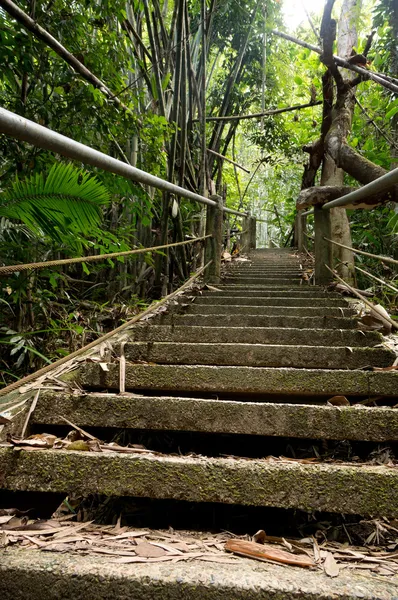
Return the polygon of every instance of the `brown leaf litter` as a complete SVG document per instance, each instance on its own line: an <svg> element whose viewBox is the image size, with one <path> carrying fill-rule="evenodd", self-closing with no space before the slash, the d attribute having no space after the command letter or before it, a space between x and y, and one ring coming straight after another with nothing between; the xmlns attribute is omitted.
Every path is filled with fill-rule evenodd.
<svg viewBox="0 0 398 600"><path fill-rule="evenodd" d="M360 547L325 540L320 542L314 537L293 540L280 537L268 536L262 529L253 536L236 536L228 532L215 534L168 530L133 529L122 525L120 516L116 525L98 525L90 521L81 523L71 521L76 515L46 520L32 520L16 509L3 509L4 514L0 520L0 548L22 547L28 551L32 549L38 550L81 555L107 555L110 561L121 564L162 562L199 561L237 565L242 557L284 566L304 568L323 571L328 577L338 577L343 569L366 570L379 575L388 576L398 576L398 535L397 544L381 548L374 546ZM390 526L398 534L398 530Z"/></svg>

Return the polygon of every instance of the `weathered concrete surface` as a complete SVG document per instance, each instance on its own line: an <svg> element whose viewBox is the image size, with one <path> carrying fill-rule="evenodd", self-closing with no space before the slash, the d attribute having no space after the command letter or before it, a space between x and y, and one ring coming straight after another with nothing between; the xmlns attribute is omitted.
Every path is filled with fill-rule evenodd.
<svg viewBox="0 0 398 600"><path fill-rule="evenodd" d="M242 315L247 314L272 315L279 316L279 315L294 316L332 316L341 317L354 315L355 311L350 308L344 308L332 306L323 306L319 307L315 306L298 307L292 306L280 306L236 305L211 305L213 304L203 305L194 302L188 306L190 313L198 314L238 314Z"/></svg>
<svg viewBox="0 0 398 600"><path fill-rule="evenodd" d="M324 464L302 464L298 462L275 459L245 459L143 455L52 450L29 451L0 448L0 471L2 475L1 488L12 490L72 493L83 496L97 493L109 496L129 496L190 501L301 509L309 512L317 510L321 511L378 516L398 517L398 467Z"/></svg>
<svg viewBox="0 0 398 600"><path fill-rule="evenodd" d="M287 285L289 282L291 286L292 285L299 285L302 279L297 277L274 277L266 276L268 277L242 276L233 276L227 275L222 281L229 284L236 283L242 284L273 285L283 284Z"/></svg>
<svg viewBox="0 0 398 600"><path fill-rule="evenodd" d="M147 389L178 391L221 392L268 394L284 394L316 396L322 395L383 396L398 397L398 371L376 372L362 371L280 368L224 366L156 365L144 365L127 363L126 368L126 390ZM85 388L104 389L119 389L119 365L115 363L108 364L109 371L103 371L99 365L94 363L88 363L80 367L78 377Z"/></svg>
<svg viewBox="0 0 398 600"><path fill-rule="evenodd" d="M294 292L298 291L311 293L316 292L321 292L329 296L324 287L309 285L301 280L299 284L260 284L258 285L254 284L250 285L239 283L218 283L215 287L223 292L238 291L242 291L245 293L250 291L263 292L269 291L272 292L277 292L281 291L286 292L290 291Z"/></svg>
<svg viewBox="0 0 398 600"><path fill-rule="evenodd" d="M341 298L314 298L310 296L305 298L288 296L282 297L252 297L250 293L245 296L197 296L195 300L195 304L206 305L246 305L269 306L302 307L339 307L348 308L347 302ZM180 297L180 301L184 302L184 297Z"/></svg>
<svg viewBox="0 0 398 600"><path fill-rule="evenodd" d="M46 600L148 600L353 600L397 600L398 577L382 577L367 573L349 570L342 571L337 579L328 577L321 571L282 566L240 558L233 565L198 561L174 563L123 564L119 565L107 557L57 553L28 549L8 548L0 551L0 597L4 600L43 600L44 589Z"/></svg>
<svg viewBox="0 0 398 600"><path fill-rule="evenodd" d="M319 317L301 317L247 314L203 314L184 314L170 313L172 314L159 316L159 323L166 324L196 325L199 326L234 326L288 328L298 328L302 329L313 328L321 329L323 328L332 329L336 328L357 330L357 319L348 317L335 317L331 316Z"/></svg>
<svg viewBox="0 0 398 600"><path fill-rule="evenodd" d="M132 341L158 341L224 343L243 343L266 344L308 345L346 346L353 347L357 346L366 347L371 347L381 343L383 339L379 332L364 332L352 330L332 329L302 329L298 328L246 327L238 326L232 327L211 326L158 325L146 323L136 326L129 331L129 336Z"/></svg>
<svg viewBox="0 0 398 600"><path fill-rule="evenodd" d="M339 299L343 298L341 294L330 292L330 293L318 289L314 290L311 286L295 286L294 288L274 289L263 288L258 289L257 286L248 288L238 287L238 289L234 289L234 286L227 288L224 286L216 285L214 290L202 289L199 297L239 297L262 297L266 298L279 297L289 298L293 296L297 298L305 298L309 297L318 298L330 298Z"/></svg>
<svg viewBox="0 0 398 600"><path fill-rule="evenodd" d="M390 408L343 407L274 403L260 403L197 398L159 397L133 395L129 396L110 394L65 395L61 396L55 392L42 392L32 418L32 424L63 425L62 415L81 427L101 427L106 423L108 427L158 430L189 431L207 433L222 433L318 439L375 441L374 442L394 441L398 439L398 410Z"/></svg>
<svg viewBox="0 0 398 600"><path fill-rule="evenodd" d="M261 344L165 342L133 342L125 344L124 351L126 359L130 361L145 361L159 364L208 365L235 365L257 367L292 367L342 369L355 369L370 366L384 367L392 365L396 357L395 353L385 348L361 348L314 346L273 345Z"/></svg>

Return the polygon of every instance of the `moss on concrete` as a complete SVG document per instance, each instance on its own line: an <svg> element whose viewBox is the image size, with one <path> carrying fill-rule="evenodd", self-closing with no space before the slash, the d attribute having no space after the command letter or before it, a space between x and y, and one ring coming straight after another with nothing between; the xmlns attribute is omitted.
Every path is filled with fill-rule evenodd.
<svg viewBox="0 0 398 600"><path fill-rule="evenodd" d="M331 316L305 316L301 317L286 315L279 316L258 314L242 314L238 312L233 314L171 314L159 317L158 323L165 324L194 325L206 327L215 326L234 326L288 328L297 328L304 329L308 328L347 329L357 330L357 320L353 318L340 316L335 317Z"/></svg>
<svg viewBox="0 0 398 600"><path fill-rule="evenodd" d="M242 297L234 296L212 296L198 296L195 300L195 304L205 306L210 304L215 305L245 305L268 306L312 307L343 307L347 308L348 306L345 300L341 298L314 298L310 296L304 298L291 296L287 297L280 297L274 296L270 298L247 295Z"/></svg>
<svg viewBox="0 0 398 600"><path fill-rule="evenodd" d="M251 460L216 458L173 457L58 451L16 451L12 449L0 449L0 468L4 475L2 486L7 489L28 491L61 492L83 495L97 493L113 496L132 496L181 500L196 502L208 502L289 508L378 516L398 517L398 469L381 466L355 466L320 464L305 464L275 460Z"/></svg>
<svg viewBox="0 0 398 600"><path fill-rule="evenodd" d="M117 564L107 557L70 554L62 554L10 548L6 550L0 550L0 595L3 600L42 600L44 591L47 600L108 600L112 598L116 600L254 600L376 600L393 600L397 595L397 577L376 577L372 574L353 571L341 571L339 578L329 578L321 570L311 571L304 569L261 563L240 558L233 564L225 564L196 561L175 563L139 564Z"/></svg>
<svg viewBox="0 0 398 600"><path fill-rule="evenodd" d="M396 358L395 353L385 348L353 348L341 347L256 344L221 343L156 342L129 342L125 347L125 355L127 360L153 362L158 364L191 365L199 364L204 365L229 365L259 367L293 367L339 369L356 369L368 365L380 367L391 366Z"/></svg>
<svg viewBox="0 0 398 600"><path fill-rule="evenodd" d="M280 306L267 306L233 305L204 305L193 303L188 309L190 314L221 314L258 315L300 317L310 316L341 317L348 317L354 315L355 311L349 308L333 307L326 306L318 307L314 306L304 307Z"/></svg>
<svg viewBox="0 0 398 600"><path fill-rule="evenodd" d="M133 396L129 397L109 394L89 394L84 396L68 395L61 396L53 392L43 392L32 418L32 423L59 425L64 423L58 415L63 415L82 427L107 427L239 434L337 440L390 441L398 439L398 410L389 408L339 407L292 404L260 403L188 398L168 397Z"/></svg>
<svg viewBox="0 0 398 600"><path fill-rule="evenodd" d="M130 335L131 341L159 341L217 343L242 343L265 344L329 346L371 347L381 343L383 337L376 332L364 332L354 330L312 329L289 328L265 327L224 327L220 326L208 327L201 327L197 325L166 325L144 324L132 328Z"/></svg>
<svg viewBox="0 0 398 600"><path fill-rule="evenodd" d="M309 369L251 367L168 365L145 365L128 363L126 367L126 390L146 389L220 392L306 395L311 396L341 395L364 396L380 395L396 397L398 393L398 372L394 371L379 372ZM114 363L108 365L110 371L104 372L98 364L89 363L81 367L80 378L82 385L94 389L119 389L119 365Z"/></svg>

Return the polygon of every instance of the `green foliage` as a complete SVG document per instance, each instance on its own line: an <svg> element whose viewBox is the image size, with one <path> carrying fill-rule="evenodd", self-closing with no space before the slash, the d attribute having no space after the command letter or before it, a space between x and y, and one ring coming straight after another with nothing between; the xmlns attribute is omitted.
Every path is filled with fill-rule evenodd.
<svg viewBox="0 0 398 600"><path fill-rule="evenodd" d="M11 186L10 190L3 192L0 196L0 216L21 221L36 235L46 235L54 241L61 242L68 235L79 234L88 235L99 226L101 219L101 207L109 203L109 194L105 187L95 178L70 164L59 163L53 165L46 178L43 173L34 174L22 181L17 177Z"/></svg>

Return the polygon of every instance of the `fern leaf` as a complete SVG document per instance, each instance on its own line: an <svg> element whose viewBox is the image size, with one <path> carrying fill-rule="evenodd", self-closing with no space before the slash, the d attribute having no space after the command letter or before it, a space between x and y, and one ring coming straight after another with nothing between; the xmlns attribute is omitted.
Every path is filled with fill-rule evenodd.
<svg viewBox="0 0 398 600"><path fill-rule="evenodd" d="M35 174L22 181L17 177L9 190L0 195L0 215L9 219L18 219L37 234L44 234L58 241L65 235L74 234L80 234L87 235L101 223L101 207L109 202L109 193L103 185L93 176L69 164L58 163L53 166L45 179L43 173Z"/></svg>

